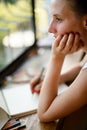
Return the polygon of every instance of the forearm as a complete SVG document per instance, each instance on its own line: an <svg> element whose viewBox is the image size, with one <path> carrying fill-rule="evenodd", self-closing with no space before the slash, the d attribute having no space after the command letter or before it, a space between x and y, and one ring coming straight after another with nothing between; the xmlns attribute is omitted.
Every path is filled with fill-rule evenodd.
<svg viewBox="0 0 87 130"><path fill-rule="evenodd" d="M79 63L77 64L71 68L71 69L66 72L61 74L60 77L59 83L62 84L60 83L72 82L76 77L80 71L82 67L82 65L83 64Z"/></svg>
<svg viewBox="0 0 87 130"><path fill-rule="evenodd" d="M60 82L59 80L60 85L62 83L68 82L72 82L76 77L80 71L82 67L86 61L87 59L87 55L85 55L82 60L78 63L75 64L77 65L74 65L71 69L66 72L61 74L60 77Z"/></svg>
<svg viewBox="0 0 87 130"><path fill-rule="evenodd" d="M39 105L38 114L41 115L45 113L46 113L46 112L49 108L52 102L57 95L58 85L60 74L62 66L64 59L64 58L59 59L61 60L56 60L52 58L51 58L50 62L49 67L47 70L44 81L43 80L43 84L41 90L39 100L40 98L39 103Z"/></svg>

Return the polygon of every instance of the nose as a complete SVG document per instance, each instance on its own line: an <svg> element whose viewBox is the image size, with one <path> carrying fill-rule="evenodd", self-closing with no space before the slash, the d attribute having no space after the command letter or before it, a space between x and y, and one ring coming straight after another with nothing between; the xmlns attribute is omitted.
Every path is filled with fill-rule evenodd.
<svg viewBox="0 0 87 130"><path fill-rule="evenodd" d="M54 34L58 33L57 32L55 23L51 21L50 26L49 24L48 32Z"/></svg>
<svg viewBox="0 0 87 130"><path fill-rule="evenodd" d="M54 26L53 21L51 21L49 26L48 31L49 33L53 33L54 31Z"/></svg>
<svg viewBox="0 0 87 130"><path fill-rule="evenodd" d="M49 33L53 33L53 34L57 33L57 29L55 21L52 19L49 26L48 31Z"/></svg>

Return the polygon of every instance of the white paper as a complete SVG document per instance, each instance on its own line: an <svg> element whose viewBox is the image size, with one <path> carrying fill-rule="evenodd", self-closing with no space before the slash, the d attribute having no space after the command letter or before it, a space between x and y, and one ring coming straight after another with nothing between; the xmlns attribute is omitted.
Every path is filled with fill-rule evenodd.
<svg viewBox="0 0 87 130"><path fill-rule="evenodd" d="M26 112L31 111L37 109L38 105L38 96L35 92L35 94L32 94L30 88L29 84L17 84L19 85L15 84L10 84L10 85L5 87L2 91L7 104L9 110L9 114L11 115L15 115L17 114Z"/></svg>

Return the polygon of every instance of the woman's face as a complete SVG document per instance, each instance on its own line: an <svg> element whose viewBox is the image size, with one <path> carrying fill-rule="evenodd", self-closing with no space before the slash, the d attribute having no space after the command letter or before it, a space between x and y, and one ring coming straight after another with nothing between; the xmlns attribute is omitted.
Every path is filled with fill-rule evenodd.
<svg viewBox="0 0 87 130"><path fill-rule="evenodd" d="M54 37L56 37L60 34L64 35L66 33L71 33L71 32L75 33L79 33L80 35L80 37L83 42L84 45L85 43L85 41L86 39L85 38L85 34L87 37L87 32L86 30L86 35L84 30L83 27L83 19L80 19L82 18L76 16L75 14L70 8L67 2L64 1L66 0L52 0L51 11L52 15L52 19L48 30L49 32L54 34Z"/></svg>

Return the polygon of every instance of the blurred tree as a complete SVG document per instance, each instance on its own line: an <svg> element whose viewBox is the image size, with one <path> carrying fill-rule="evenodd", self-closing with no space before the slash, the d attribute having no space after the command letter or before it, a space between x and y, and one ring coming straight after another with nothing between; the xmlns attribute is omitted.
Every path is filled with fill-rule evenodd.
<svg viewBox="0 0 87 130"><path fill-rule="evenodd" d="M8 3L12 4L16 3L17 0L2 0L6 3Z"/></svg>

